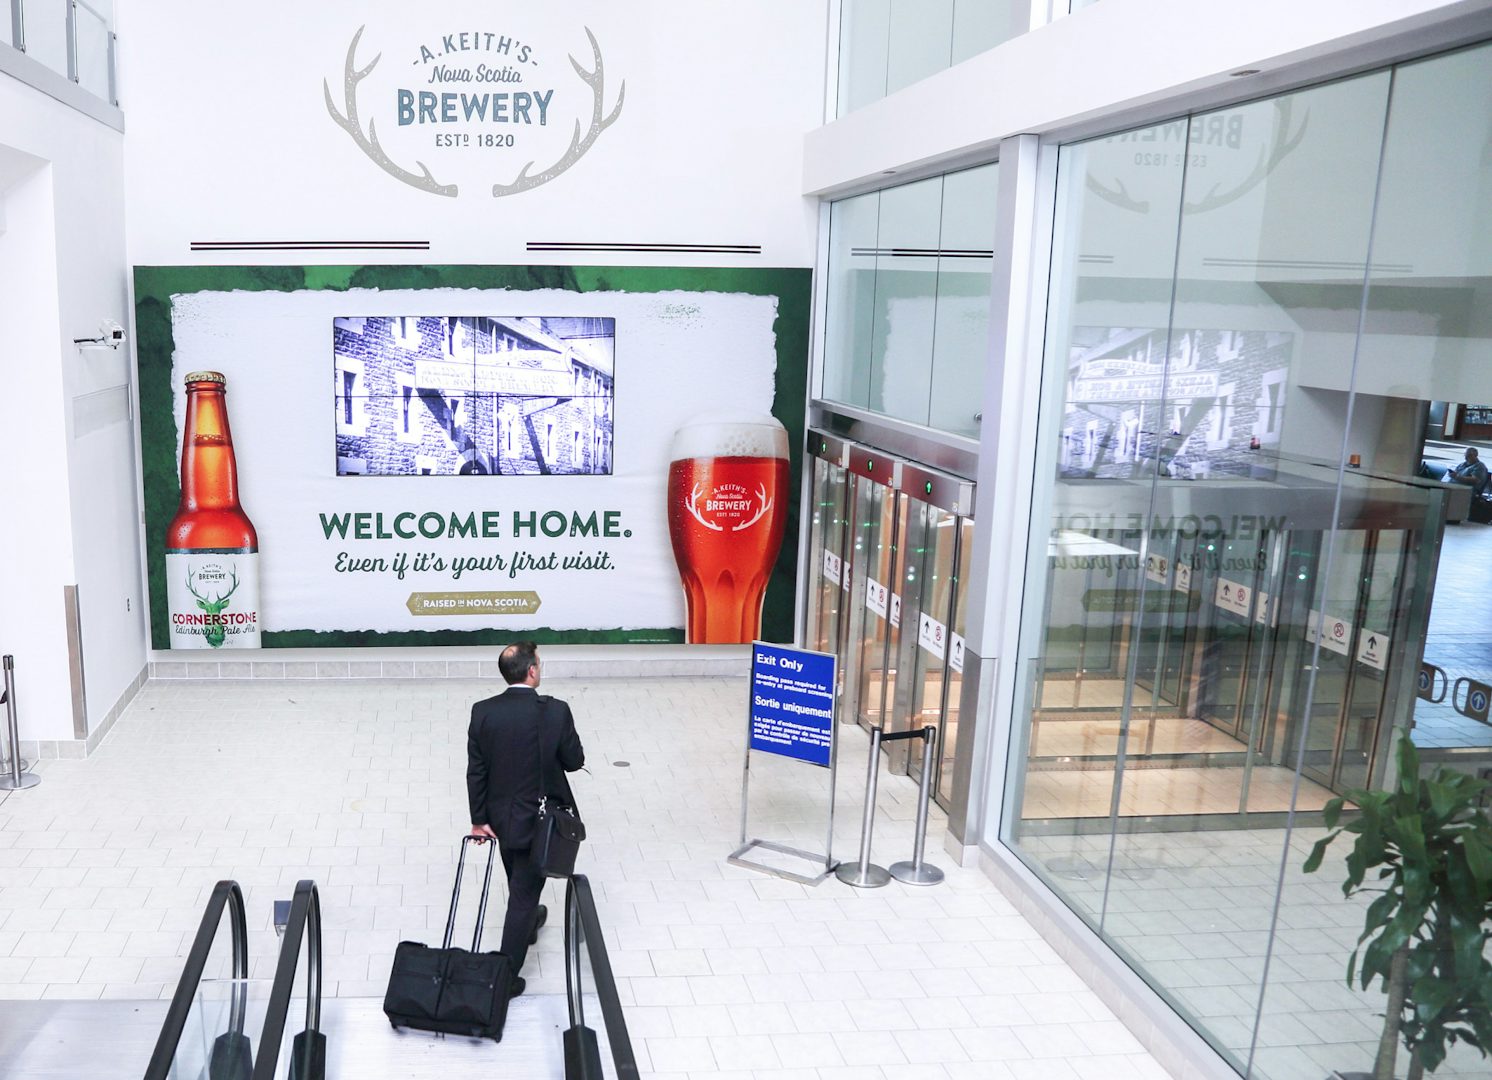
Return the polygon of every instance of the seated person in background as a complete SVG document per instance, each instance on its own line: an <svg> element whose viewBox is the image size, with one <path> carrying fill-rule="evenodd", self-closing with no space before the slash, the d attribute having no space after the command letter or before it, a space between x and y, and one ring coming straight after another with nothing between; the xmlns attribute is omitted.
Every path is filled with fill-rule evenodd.
<svg viewBox="0 0 1492 1080"><path fill-rule="evenodd" d="M1468 447L1465 452L1465 460L1452 468L1432 465L1422 462L1421 475L1445 481L1466 484L1472 487L1474 496L1481 496L1488 489L1489 469L1479 459L1479 454L1476 448Z"/></svg>

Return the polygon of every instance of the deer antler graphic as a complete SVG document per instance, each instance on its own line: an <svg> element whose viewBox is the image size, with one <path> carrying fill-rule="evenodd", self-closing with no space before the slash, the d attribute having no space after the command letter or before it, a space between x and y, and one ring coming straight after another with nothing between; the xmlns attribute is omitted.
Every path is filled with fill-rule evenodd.
<svg viewBox="0 0 1492 1080"><path fill-rule="evenodd" d="M734 526L732 531L742 531L752 526L770 510L774 501L768 497L764 485L759 484L757 490L757 496L759 504L759 508L755 515L749 520Z"/></svg>
<svg viewBox="0 0 1492 1080"><path fill-rule="evenodd" d="M724 531L723 527L706 520L698 510L697 503L701 489L701 485L696 484L692 490L690 495L686 501L686 507L694 518L705 527L714 531Z"/></svg>
<svg viewBox="0 0 1492 1080"><path fill-rule="evenodd" d="M361 128L356 99L357 86L374 68L381 58L381 52L365 67L358 69L355 63L355 53L365 26L355 33L348 50L345 65L345 116L337 112L327 81L323 81L326 106L333 120L348 133L367 156L392 176L416 188L442 196L455 197L458 193L457 185L440 184L422 162L416 161L423 175L419 175L404 169L392 161L378 140L373 120L370 119L366 136Z"/></svg>
<svg viewBox="0 0 1492 1080"><path fill-rule="evenodd" d="M1143 213L1148 211L1150 204L1148 200L1138 200L1130 196L1123 182L1116 179L1112 187L1102 183L1090 172L1086 179L1086 187L1105 200L1123 209Z"/></svg>
<svg viewBox="0 0 1492 1080"><path fill-rule="evenodd" d="M593 95L593 110L589 130L582 136L580 123L577 119L569 148L559 160L540 173L529 175L535 162L528 162L510 184L493 184L493 197L502 197L537 187L557 177L578 161L592 146L603 130L615 122L622 108L625 95L625 81L621 84L615 104L610 113L603 117L604 83L603 58L595 37L587 26L585 30L593 51L594 67L588 71L570 55L569 60L577 74L591 88Z"/></svg>
<svg viewBox="0 0 1492 1080"><path fill-rule="evenodd" d="M192 583L192 573L188 571L186 582L187 589L196 600L199 608L209 616L219 616L226 607L228 600L239 585L235 568L232 572L232 584L228 591L214 600L208 600L196 591ZM226 628L217 621L205 626L203 636L210 648L220 648L226 640Z"/></svg>
<svg viewBox="0 0 1492 1080"><path fill-rule="evenodd" d="M1273 134L1268 147L1261 148L1253 169L1238 183L1220 192L1216 184L1200 200L1184 202L1185 213L1198 213L1216 209L1239 199L1263 181L1274 168L1299 145L1305 134L1309 117L1304 118L1295 132L1291 133L1292 102L1287 98L1274 102L1275 117ZM1150 209L1151 202L1134 198L1121 180L1115 179L1112 185L1102 183L1089 172L1085 187L1106 201L1123 209L1144 213Z"/></svg>
<svg viewBox="0 0 1492 1080"><path fill-rule="evenodd" d="M1292 103L1287 96L1273 103L1276 113L1270 145L1260 150L1254 167L1244 179L1229 189L1218 192L1218 185L1214 185L1204 197L1194 202L1188 200L1183 209L1188 213L1205 212L1233 202L1258 185L1302 141L1308 125L1308 114L1301 122L1297 131L1290 134Z"/></svg>
<svg viewBox="0 0 1492 1080"><path fill-rule="evenodd" d="M232 572L232 584L228 591L213 600L209 601L195 590L192 583L192 576L189 571L186 581L187 589L198 602L199 607L210 614L219 614L223 609L224 603L236 590L239 584L235 568Z"/></svg>

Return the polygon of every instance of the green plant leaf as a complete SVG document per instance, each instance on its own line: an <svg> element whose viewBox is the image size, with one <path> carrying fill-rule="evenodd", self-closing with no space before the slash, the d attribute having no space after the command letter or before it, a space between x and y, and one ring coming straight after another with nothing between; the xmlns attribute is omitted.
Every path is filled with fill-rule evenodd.
<svg viewBox="0 0 1492 1080"><path fill-rule="evenodd" d="M1431 780L1425 783L1424 787L1428 795L1430 806L1435 816L1446 821L1452 817L1461 802L1455 790L1448 785Z"/></svg>
<svg viewBox="0 0 1492 1080"><path fill-rule="evenodd" d="M1433 1073L1444 1062L1447 1052L1444 1037L1436 1038L1432 1036L1418 1044L1420 1059L1426 1071Z"/></svg>
<svg viewBox="0 0 1492 1080"><path fill-rule="evenodd" d="M1406 732L1400 739L1397 748L1397 765L1400 790L1406 793L1414 792L1419 783L1419 764L1417 750Z"/></svg>
<svg viewBox="0 0 1492 1080"><path fill-rule="evenodd" d="M1492 885L1492 852L1473 831L1463 835L1463 842L1467 864L1474 878L1481 886L1480 893L1485 898L1488 894L1488 890Z"/></svg>
<svg viewBox="0 0 1492 1080"><path fill-rule="evenodd" d="M1474 907L1465 912L1452 911L1449 915L1451 940L1454 948L1454 959L1456 972L1473 980L1479 968L1483 967L1482 955L1485 938L1481 924L1481 913Z"/></svg>
<svg viewBox="0 0 1492 1080"><path fill-rule="evenodd" d="M1400 902L1400 896L1396 892L1390 891L1380 896L1370 904L1365 915L1365 929L1361 940L1390 920Z"/></svg>
<svg viewBox="0 0 1492 1080"><path fill-rule="evenodd" d="M1457 996L1457 986L1453 981L1432 976L1428 976L1413 983L1410 997L1415 1015L1420 1024L1428 1025L1439 1016L1441 1012L1454 1002Z"/></svg>
<svg viewBox="0 0 1492 1080"><path fill-rule="evenodd" d="M1327 848L1340 833L1339 831L1332 833L1316 842L1303 867L1305 873L1315 872L1321 865Z"/></svg>
<svg viewBox="0 0 1492 1080"><path fill-rule="evenodd" d="M1343 798L1338 797L1328 801L1323 808L1323 819L1328 829L1336 829L1345 802Z"/></svg>

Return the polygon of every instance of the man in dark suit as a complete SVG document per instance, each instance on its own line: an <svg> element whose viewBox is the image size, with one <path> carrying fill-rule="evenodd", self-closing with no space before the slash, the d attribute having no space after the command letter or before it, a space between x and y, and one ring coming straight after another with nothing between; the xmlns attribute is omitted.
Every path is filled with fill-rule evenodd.
<svg viewBox="0 0 1492 1080"><path fill-rule="evenodd" d="M523 993L526 980L516 977L548 914L539 901L546 876L532 859L539 797L546 794L551 804L575 805L565 774L583 768L584 754L569 706L564 701L536 693L542 673L535 643L518 642L503 649L498 667L508 685L505 692L474 704L469 731L467 781L473 836L497 842L508 880L508 901L500 950L510 959L515 977L513 996Z"/></svg>

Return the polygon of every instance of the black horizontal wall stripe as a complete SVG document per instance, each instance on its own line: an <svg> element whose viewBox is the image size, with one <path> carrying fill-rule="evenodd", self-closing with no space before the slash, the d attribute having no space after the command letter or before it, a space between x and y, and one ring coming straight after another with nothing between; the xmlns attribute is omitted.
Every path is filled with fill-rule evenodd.
<svg viewBox="0 0 1492 1080"><path fill-rule="evenodd" d="M529 241L526 246L529 251L614 251L760 254L761 245L733 244L680 244L636 242Z"/></svg>
<svg viewBox="0 0 1492 1080"><path fill-rule="evenodd" d="M430 241L192 241L189 248L195 251L204 250L430 250Z"/></svg>

